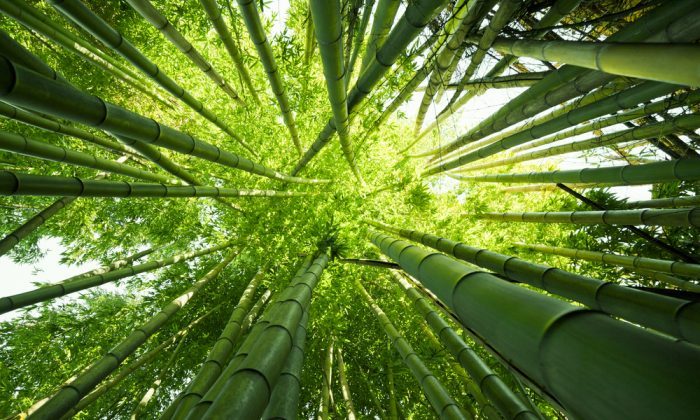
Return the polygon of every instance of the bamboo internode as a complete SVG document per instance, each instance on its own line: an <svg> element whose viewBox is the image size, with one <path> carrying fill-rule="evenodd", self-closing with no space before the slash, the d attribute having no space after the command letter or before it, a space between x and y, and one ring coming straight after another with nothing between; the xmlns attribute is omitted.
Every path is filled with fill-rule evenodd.
<svg viewBox="0 0 700 420"><path fill-rule="evenodd" d="M660 226L675 226L696 227L700 226L700 208L694 207L687 209L651 209L629 210L585 211L561 212L520 212L486 213L473 215L478 218L487 220L544 223L598 224L635 226L633 225Z"/></svg>

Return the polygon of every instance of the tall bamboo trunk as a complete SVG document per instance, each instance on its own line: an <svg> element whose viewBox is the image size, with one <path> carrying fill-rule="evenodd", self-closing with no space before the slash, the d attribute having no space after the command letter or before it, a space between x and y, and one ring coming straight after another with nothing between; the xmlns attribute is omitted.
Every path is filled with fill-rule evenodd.
<svg viewBox="0 0 700 420"><path fill-rule="evenodd" d="M357 416L352 399L351 393L346 371L345 364L342 354L342 349L340 345L337 345L335 351L336 358L337 360L339 381L341 386L341 391L345 405L347 414L346 416L348 420L356 420Z"/></svg>
<svg viewBox="0 0 700 420"><path fill-rule="evenodd" d="M332 387L334 351L334 341L330 340L323 359L322 371L322 379L321 398L318 413L318 418L321 420L328 420L332 409Z"/></svg>

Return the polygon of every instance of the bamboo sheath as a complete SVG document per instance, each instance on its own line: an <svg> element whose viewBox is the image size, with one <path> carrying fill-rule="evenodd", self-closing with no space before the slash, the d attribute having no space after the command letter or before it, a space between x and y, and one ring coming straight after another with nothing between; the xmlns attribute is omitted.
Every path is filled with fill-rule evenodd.
<svg viewBox="0 0 700 420"><path fill-rule="evenodd" d="M252 41L256 48L258 55L267 75L272 91L275 96L282 114L283 120L290 133L294 145L299 154L303 154L294 117L291 110L287 93L283 82L271 47L265 34L257 8L253 0L237 0L238 5Z"/></svg>
<svg viewBox="0 0 700 420"><path fill-rule="evenodd" d="M200 279L196 282L181 295L162 308L160 312L138 328L113 348L103 357L66 385L27 418L31 420L46 419L55 419L65 414L78 403L80 399L87 395L104 379L111 373L117 369L122 362L145 342L164 325L198 293L201 288L218 276L221 271L234 259L238 251L233 249L221 262L217 264Z"/></svg>
<svg viewBox="0 0 700 420"><path fill-rule="evenodd" d="M282 292L277 300L278 304L271 310L268 325L261 331L259 336L250 349L248 354L240 363L234 372L229 376L222 375L221 380L223 384L203 416L197 417L191 412L189 418L200 418L204 420L215 418L257 418L262 415L270 400L271 394L278 381L285 363L293 347L293 338L302 318L310 303L312 291L320 279L321 273L326 266L329 258L327 254L321 253L307 271Z"/></svg>
<svg viewBox="0 0 700 420"><path fill-rule="evenodd" d="M584 250L536 244L528 244L516 242L513 245L520 248L527 249L543 253L562 256L607 264L611 264L634 269L642 269L655 271L696 278L700 280L700 265L678 261L667 260L641 257L636 257L596 251ZM692 291L700 292L700 286L690 283L691 286L695 286L694 290L686 289Z"/></svg>
<svg viewBox="0 0 700 420"><path fill-rule="evenodd" d="M481 392L495 407L505 419L539 419L538 415L532 412L522 400L514 394L500 378L478 355L472 348L467 345L464 341L431 306L423 295L399 274L392 271L392 276L406 294L409 300L439 340L451 353L462 368L467 371Z"/></svg>
<svg viewBox="0 0 700 420"><path fill-rule="evenodd" d="M280 301L276 298L268 305L260 318L253 326L235 354L228 362L215 382L197 404L188 412L177 418L190 418L194 420L200 419L212 404L214 399L223 388L226 383L226 379L230 377L238 368L243 360L247 357L262 332L270 323L270 316L273 310L279 306ZM304 260L292 279L291 284L298 282L300 278L308 272L311 267L313 260L313 255L309 255ZM319 273L318 267L314 267L314 272ZM165 416L163 420L168 419Z"/></svg>
<svg viewBox="0 0 700 420"><path fill-rule="evenodd" d="M355 155L349 133L349 121L347 105L346 86L347 69L343 68L343 32L340 9L340 2L336 0L311 0L310 5L312 16L314 20L314 28L323 64L323 68L330 105L332 110L334 123L338 133L341 146L344 156L359 183L364 186L364 181L355 162Z"/></svg>
<svg viewBox="0 0 700 420"><path fill-rule="evenodd" d="M601 184L614 185L637 185L683 181L695 181L700 180L700 166L697 159L688 158L675 160L654 162L646 164L617 166L594 168L513 174L502 174L475 176L466 176L451 174L453 178L463 181L476 182L527 183Z"/></svg>
<svg viewBox="0 0 700 420"><path fill-rule="evenodd" d="M600 71L605 73L695 87L700 87L700 49L697 45L689 44L627 43L571 41L545 41L525 39L521 40L508 39L499 37L494 41L492 46L495 50L520 57L524 56L549 61L564 63Z"/></svg>
<svg viewBox="0 0 700 420"><path fill-rule="evenodd" d="M166 148L185 154L194 156L233 168L237 168L255 174L286 182L303 183L324 183L328 180L309 180L285 175L184 133L91 95L82 92L71 86L50 79L16 64L0 56L0 99L15 105L58 116L74 122L96 127L117 135Z"/></svg>
<svg viewBox="0 0 700 420"><path fill-rule="evenodd" d="M74 279L70 278L61 282L42 287L26 292L0 298L0 313L4 313L79 291L139 274L215 252L232 246L235 242L229 242L198 251L179 254L164 259L149 261L145 263L97 274Z"/></svg>
<svg viewBox="0 0 700 420"><path fill-rule="evenodd" d="M470 166L461 169L459 173L490 168L563 154L613 145L676 133L682 133L696 130L700 125L700 115L691 114L675 117L663 122L645 125L582 140L527 153L520 154L507 158Z"/></svg>
<svg viewBox="0 0 700 420"><path fill-rule="evenodd" d="M173 414L171 418L182 418L198 402L219 376L223 367L233 353L234 347L240 339L243 330L242 326L246 317L254 303L253 298L258 287L263 278L267 267L262 267L252 278L239 299L220 335L212 347L204 363L185 389L172 404Z"/></svg>
<svg viewBox="0 0 700 420"><path fill-rule="evenodd" d="M348 112L351 116L355 108L362 102L395 62L399 56L428 23L436 13L443 8L447 1L419 0L409 4L404 13L372 60L361 74L348 96L347 102L348 106ZM308 163L330 140L336 128L332 118L319 134L314 142L297 164L293 170L292 175L298 174Z"/></svg>
<svg viewBox="0 0 700 420"><path fill-rule="evenodd" d="M441 156L467 143L476 141L535 115L551 107L590 91L608 82L618 76L566 65L555 71L501 108L489 117L452 142L433 151L434 155ZM608 38L608 42L637 42L661 39L667 42L690 42L697 37L699 29L693 25L688 25L688 16L696 18L700 13L697 7L700 3L696 0L686 2L663 4L629 25L625 26Z"/></svg>
<svg viewBox="0 0 700 420"><path fill-rule="evenodd" d="M589 307L643 325L696 344L700 343L700 329L696 326L700 316L700 304L647 292L573 273L546 265L533 263L514 257L474 247L426 233L395 228L375 222L368 222L373 226L408 239L413 240L459 259L495 272L508 278L584 304Z"/></svg>
<svg viewBox="0 0 700 420"><path fill-rule="evenodd" d="M246 105L240 97L231 84L229 84L178 30L172 25L170 21L155 8L149 0L127 0L131 7L135 10L148 22L162 33L166 39L175 46L213 82L227 95L239 105Z"/></svg>
<svg viewBox="0 0 700 420"><path fill-rule="evenodd" d="M114 50L157 83L167 91L203 117L211 122L235 140L253 155L257 157L257 153L225 123L211 111L163 72L158 66L146 57L117 31L90 10L79 0L49 0L50 4L56 8L68 18L84 29L100 41Z"/></svg>
<svg viewBox="0 0 700 420"><path fill-rule="evenodd" d="M249 74L243 62L240 51L236 45L224 20L216 0L199 0L208 17L222 41L240 76L250 93L253 97L254 101L257 105L261 104L258 94L253 85Z"/></svg>
<svg viewBox="0 0 700 420"><path fill-rule="evenodd" d="M432 253L382 234L371 233L372 242L455 311L463 323L476 331L515 366L553 394L572 417L606 419L633 418L637 419L686 418L697 412L700 403L694 396L700 380L695 373L700 367L700 349L694 345L677 341L613 319L599 312L581 308L504 281L489 273L473 270L463 263L439 253ZM674 387L669 387L662 377L674 378ZM593 397L581 399L582 392ZM659 353L668 356L659 359Z"/></svg>
<svg viewBox="0 0 700 420"><path fill-rule="evenodd" d="M465 419L470 418L467 414L455 401L447 390L421 360L407 341L400 334L383 311L365 289L360 281L356 278L355 286L375 314L380 325L405 364L419 384L423 392L430 403L438 418L443 419Z"/></svg>
<svg viewBox="0 0 700 420"><path fill-rule="evenodd" d="M427 169L424 173L427 176L453 169L525 143L583 122L623 109L631 108L644 101L651 100L670 93L676 90L676 86L655 82L646 82L596 102L571 110L562 115L523 131L518 132L479 149Z"/></svg>
<svg viewBox="0 0 700 420"><path fill-rule="evenodd" d="M610 117L601 119L563 131L554 135L548 136L536 141L526 143L522 145L509 150L514 153L552 143L571 137L618 124L653 115L654 114L696 104L700 101L700 90L679 94L652 103L646 104L634 109L614 115Z"/></svg>
<svg viewBox="0 0 700 420"><path fill-rule="evenodd" d="M40 196L93 197L179 197L273 197L280 198L297 197L313 195L313 193L290 191L260 190L241 190L230 188L222 188L207 186L171 186L153 183L135 183L123 181L89 180L76 177L47 176L15 173L8 171L0 171L0 195L11 196L21 195Z"/></svg>
<svg viewBox="0 0 700 420"><path fill-rule="evenodd" d="M700 227L700 206L691 208L671 209L645 209L623 210L591 211L556 212L523 212L487 213L475 215L477 218L489 220L543 223L601 224L635 226L633 225Z"/></svg>

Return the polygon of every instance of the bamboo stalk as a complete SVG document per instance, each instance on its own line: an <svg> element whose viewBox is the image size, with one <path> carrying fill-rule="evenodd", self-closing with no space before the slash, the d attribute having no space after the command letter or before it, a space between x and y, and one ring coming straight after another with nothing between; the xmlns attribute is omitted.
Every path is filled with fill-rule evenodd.
<svg viewBox="0 0 700 420"><path fill-rule="evenodd" d="M110 271L103 274L98 274L52 284L26 292L0 298L0 313L4 313L62 296L132 276L212 253L233 246L233 241L198 251L178 254L168 258L149 261L145 263Z"/></svg>
<svg viewBox="0 0 700 420"><path fill-rule="evenodd" d="M470 418L464 410L459 406L440 382L424 364L409 344L394 326L381 308L365 289L357 278L354 283L360 294L371 308L383 330L420 386L423 392L430 403L437 416L442 419L465 419Z"/></svg>
<svg viewBox="0 0 700 420"><path fill-rule="evenodd" d="M124 360L144 343L165 324L198 293L201 288L218 276L221 271L234 259L237 254L238 250L232 250L221 262L216 265L182 294L162 308L160 312L138 328L113 348L103 357L83 372L49 399L32 414L27 418L31 420L48 419L55 419L65 414L112 372L116 370Z"/></svg>
<svg viewBox="0 0 700 420"><path fill-rule="evenodd" d="M674 197L635 201L629 201L625 203L625 206L631 208L653 208L676 207L683 207L696 206L700 205L700 196L684 196L682 197Z"/></svg>
<svg viewBox="0 0 700 420"><path fill-rule="evenodd" d="M651 418L673 416L684 418L698 409L698 401L693 396L700 382L695 372L700 368L700 349L694 345L677 341L613 319L596 311L575 306L504 281L488 273L471 269L467 265L439 253L432 253L382 234L372 233L371 240L383 253L396 262L456 311L461 321L471 327L508 358L510 362L555 395L573 417L609 419L631 416L635 418ZM673 377L676 386L669 388L665 383L650 378ZM609 403L611 394L616 396L614 404ZM583 390L592 398L581 398ZM658 358L659 353L669 357Z"/></svg>
<svg viewBox="0 0 700 420"><path fill-rule="evenodd" d="M102 19L85 6L80 0L49 0L50 4L56 8L67 17L100 41L117 52L173 96L181 101L193 110L226 133L254 156L258 156L255 150L249 145L225 123L202 103L174 81L118 32Z"/></svg>
<svg viewBox="0 0 700 420"><path fill-rule="evenodd" d="M195 156L229 167L287 182L304 183L326 183L328 180L310 180L288 176L263 166L243 157L221 149L211 144L120 107L107 102L97 97L80 91L71 86L54 81L30 70L14 64L0 55L0 72L4 77L0 79L0 86L3 90L2 100L16 105L62 117L75 122L101 128L114 134Z"/></svg>

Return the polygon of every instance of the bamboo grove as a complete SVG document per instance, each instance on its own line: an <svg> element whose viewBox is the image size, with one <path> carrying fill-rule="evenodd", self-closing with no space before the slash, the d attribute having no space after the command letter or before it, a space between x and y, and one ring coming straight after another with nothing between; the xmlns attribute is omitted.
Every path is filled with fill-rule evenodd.
<svg viewBox="0 0 700 420"><path fill-rule="evenodd" d="M700 208L700 115L700 1L642 0L293 0L287 1L7 0L0 2L0 291L0 417L16 419L108 418L213 419L375 418L514 419L682 419L700 417Z"/></svg>

